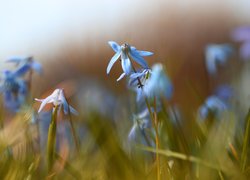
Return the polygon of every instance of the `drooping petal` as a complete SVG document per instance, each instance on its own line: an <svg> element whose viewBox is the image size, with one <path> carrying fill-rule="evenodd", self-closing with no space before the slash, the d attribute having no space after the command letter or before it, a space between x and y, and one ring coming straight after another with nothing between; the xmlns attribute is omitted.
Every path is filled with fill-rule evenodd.
<svg viewBox="0 0 250 180"><path fill-rule="evenodd" d="M106 71L108 75L110 71L116 61L117 61L121 54L121 50L117 52L112 58L109 63L107 67L107 70Z"/></svg>
<svg viewBox="0 0 250 180"><path fill-rule="evenodd" d="M122 73L117 80L118 81L119 81L124 78L126 74L124 73Z"/></svg>
<svg viewBox="0 0 250 180"><path fill-rule="evenodd" d="M63 102L62 103L65 115L66 114L68 114L69 110L69 106L67 101L62 91L60 94L60 95L59 99Z"/></svg>
<svg viewBox="0 0 250 180"><path fill-rule="evenodd" d="M116 53L121 50L121 49L120 45L113 41L110 41L108 42L111 47Z"/></svg>
<svg viewBox="0 0 250 180"><path fill-rule="evenodd" d="M132 58L139 64L144 68L148 68L148 66L145 60L141 57L137 51L138 50L134 50L130 48L129 53L129 54L131 57Z"/></svg>

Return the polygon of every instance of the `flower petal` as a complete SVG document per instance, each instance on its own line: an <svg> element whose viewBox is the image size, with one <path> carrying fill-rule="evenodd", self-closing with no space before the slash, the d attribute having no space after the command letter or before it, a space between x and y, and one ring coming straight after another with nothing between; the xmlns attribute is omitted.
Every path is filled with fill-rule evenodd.
<svg viewBox="0 0 250 180"><path fill-rule="evenodd" d="M107 67L107 71L106 71L107 73L108 75L110 71L115 62L117 61L121 54L121 51L118 51L112 58L109 63Z"/></svg>
<svg viewBox="0 0 250 180"><path fill-rule="evenodd" d="M31 65L32 69L37 72L37 73L42 74L42 65L41 64L34 61L31 63Z"/></svg>
<svg viewBox="0 0 250 180"><path fill-rule="evenodd" d="M38 111L39 114L43 108L44 108L46 104L50 102L53 98L53 96L51 95L46 98L44 99L37 99L35 98L36 101L42 102Z"/></svg>
<svg viewBox="0 0 250 180"><path fill-rule="evenodd" d="M117 80L118 81L119 81L124 78L126 74L124 73L122 73Z"/></svg>
<svg viewBox="0 0 250 180"><path fill-rule="evenodd" d="M131 57L132 58L139 64L144 68L148 68L148 66L145 60L141 57L137 51L137 50L130 49L129 54Z"/></svg>
<svg viewBox="0 0 250 180"><path fill-rule="evenodd" d="M146 51L142 51L138 50L137 51L140 56L150 56L154 54L153 52Z"/></svg>
<svg viewBox="0 0 250 180"><path fill-rule="evenodd" d="M108 42L111 47L116 53L121 50L121 49L120 45L113 41L110 41Z"/></svg>
<svg viewBox="0 0 250 180"><path fill-rule="evenodd" d="M31 67L30 66L29 64L26 64L22 66L15 70L13 73L14 76L17 77L23 76L25 73L29 71Z"/></svg>
<svg viewBox="0 0 250 180"><path fill-rule="evenodd" d="M128 75L130 74L132 70L132 66L130 61L128 57L127 56L123 56L122 57L121 63L122 67L122 68L125 74ZM124 57L126 58L123 59L123 57Z"/></svg>
<svg viewBox="0 0 250 180"><path fill-rule="evenodd" d="M69 106L70 113L75 114L73 115L78 115L79 113L71 106Z"/></svg>

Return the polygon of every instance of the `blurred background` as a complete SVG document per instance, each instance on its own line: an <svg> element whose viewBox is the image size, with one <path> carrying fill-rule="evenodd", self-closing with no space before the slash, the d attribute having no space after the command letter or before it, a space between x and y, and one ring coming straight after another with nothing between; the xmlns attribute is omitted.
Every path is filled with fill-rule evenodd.
<svg viewBox="0 0 250 180"><path fill-rule="evenodd" d="M142 50L154 51L154 56L146 58L149 64L163 62L166 66L167 71L174 84L174 103L180 107L184 114L191 115L194 111L189 111L197 108L211 92L217 84L227 82L239 85L244 85L244 89L239 89L246 94L241 98L245 100L245 95L249 100L248 90L249 86L247 68L244 73L238 73L235 67L243 68L232 60L233 68L221 67L219 78L212 78L207 75L204 58L204 48L209 43L231 43L230 32L236 27L250 23L249 1L220 0L198 1L193 0L137 1L131 0L125 1L113 0L105 1L91 0L56 0L52 1L46 0L41 1L25 0L10 0L1 2L0 11L0 60L1 70L10 66L3 62L10 56L17 55L31 55L44 66L43 77L36 76L33 80L35 84L32 89L37 97L51 88L56 87L58 83L67 80L74 80L70 85L76 89L80 86L86 86L93 81L113 92L127 92L125 79L117 84L116 79L121 72L120 66L116 64L109 75L106 75L106 67L114 53L107 42L112 40L122 44L126 42L131 44ZM234 83L232 79L228 75L234 76Z"/></svg>

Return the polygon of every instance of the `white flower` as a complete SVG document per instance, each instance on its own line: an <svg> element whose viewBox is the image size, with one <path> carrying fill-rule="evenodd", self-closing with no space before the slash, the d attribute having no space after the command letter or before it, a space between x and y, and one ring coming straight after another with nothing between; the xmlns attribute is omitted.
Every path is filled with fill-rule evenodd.
<svg viewBox="0 0 250 180"><path fill-rule="evenodd" d="M38 111L39 114L43 108L44 108L46 104L51 103L55 104L53 105L55 106L59 106L59 107L63 106L64 113L67 114L68 114L69 111L74 114L77 115L78 113L75 109L68 104L64 95L63 89L56 89L51 95L44 99L39 99L35 98L36 101L42 102Z"/></svg>

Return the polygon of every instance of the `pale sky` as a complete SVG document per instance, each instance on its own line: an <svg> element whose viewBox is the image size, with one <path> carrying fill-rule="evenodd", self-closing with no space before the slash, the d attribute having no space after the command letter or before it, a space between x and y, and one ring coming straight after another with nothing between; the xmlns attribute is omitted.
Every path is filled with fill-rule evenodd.
<svg viewBox="0 0 250 180"><path fill-rule="evenodd" d="M151 0L153 1L119 0L111 0L107 1L103 0L0 0L0 64L7 56L16 55L35 54L46 49L56 47L67 33L80 38L82 36L87 36L91 32L91 28L103 27L99 31L115 31L114 27L120 24L125 23L127 19L133 20L134 17L143 16L140 12L141 9L146 9L150 10L155 9L157 10L156 6L166 6L166 10L174 6L181 11L183 9L190 9L200 7L209 12L211 7L212 7L216 4L217 0L198 1L190 0L179 0L173 1L169 0L161 1ZM236 14L239 18L244 17L249 17L250 1L228 0L224 0L226 7Z"/></svg>

